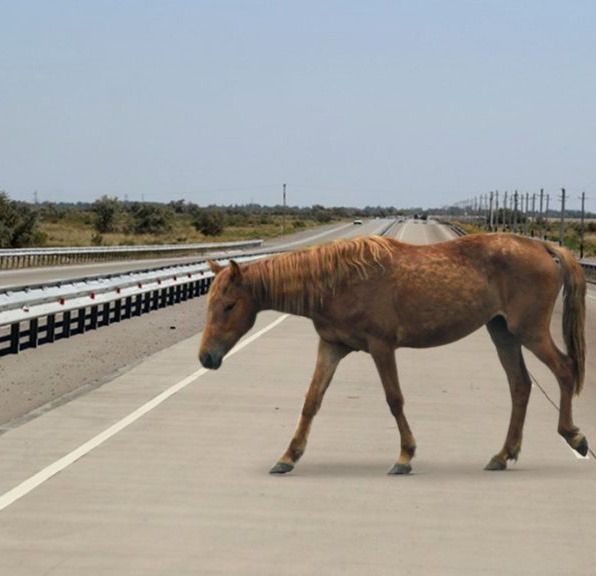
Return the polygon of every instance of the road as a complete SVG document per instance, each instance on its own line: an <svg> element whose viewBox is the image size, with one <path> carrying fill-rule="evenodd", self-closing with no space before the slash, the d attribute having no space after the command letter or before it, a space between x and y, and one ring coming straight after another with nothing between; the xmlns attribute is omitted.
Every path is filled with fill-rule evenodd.
<svg viewBox="0 0 596 576"><path fill-rule="evenodd" d="M211 575L325 574L426 575L594 575L596 571L596 466L594 458L580 459L556 435L556 385L551 374L530 356L527 363L535 381L520 460L504 473L483 472L484 463L502 446L510 411L509 390L485 329L453 345L429 350L399 350L397 356L407 413L419 446L411 476L386 477L397 453L397 434L370 357L352 353L340 366L313 429L307 453L290 476L274 478L266 472L285 448L294 428L315 358L317 339L309 320L269 312L260 314L255 328L216 373L201 370L196 361L198 338L191 338L156 354L101 387L0 435L0 575ZM576 420L591 441L596 442L596 368L590 355L585 392L576 402ZM407 222L394 232L404 240L422 243L443 239L446 233L438 225ZM588 350L596 349L594 291L589 292ZM553 325L561 326L558 310Z"/></svg>
<svg viewBox="0 0 596 576"><path fill-rule="evenodd" d="M66 265L5 270L0 271L0 290L14 287L76 279L95 276L115 274L137 270L144 270L201 261L208 257L214 257L219 254L228 256L240 253L242 251L228 251L206 254L168 258L133 260L84 264ZM317 228L317 232L307 230L264 242L262 248L254 251L294 249L306 246L315 242L322 242L339 238L347 238L362 234L378 234L393 222L393 219L375 219L366 221L361 225L355 225L351 223L337 223Z"/></svg>

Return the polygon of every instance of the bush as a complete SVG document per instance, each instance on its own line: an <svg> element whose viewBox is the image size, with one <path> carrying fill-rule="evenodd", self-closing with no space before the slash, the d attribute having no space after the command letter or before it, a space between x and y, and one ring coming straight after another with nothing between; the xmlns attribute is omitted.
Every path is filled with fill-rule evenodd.
<svg viewBox="0 0 596 576"><path fill-rule="evenodd" d="M172 219L173 217L172 210L162 205L142 203L137 203L132 205L132 213L134 221L133 226L134 232L141 234L147 233L150 234L158 234L168 232L172 229Z"/></svg>
<svg viewBox="0 0 596 576"><path fill-rule="evenodd" d="M17 248L29 246L41 243L42 237L39 228L39 214L36 210L25 204L11 201L5 192L0 191L0 248Z"/></svg>
<svg viewBox="0 0 596 576"><path fill-rule="evenodd" d="M196 230L207 236L218 236L222 234L224 230L226 221L225 215L223 211L213 208L208 208L206 209L199 209L195 211L195 215L193 220L193 224Z"/></svg>
<svg viewBox="0 0 596 576"><path fill-rule="evenodd" d="M122 203L116 198L111 198L105 195L93 203L92 208L96 216L94 226L96 231L101 234L116 231L116 220L118 215L122 209Z"/></svg>

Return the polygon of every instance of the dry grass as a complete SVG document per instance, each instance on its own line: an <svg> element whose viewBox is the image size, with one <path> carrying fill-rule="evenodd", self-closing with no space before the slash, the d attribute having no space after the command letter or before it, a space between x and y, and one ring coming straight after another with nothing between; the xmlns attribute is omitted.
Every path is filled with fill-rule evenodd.
<svg viewBox="0 0 596 576"><path fill-rule="evenodd" d="M114 246L137 245L170 244L186 244L208 242L223 242L253 239L269 239L282 235L282 221L274 218L273 223L244 226L226 226L223 233L217 237L206 236L197 231L188 219L178 218L173 222L173 229L167 233L157 234L126 234L121 232L98 234L94 229L93 224L82 219L65 219L58 222L52 222L42 221L41 226L41 231L45 238L45 245L57 247L72 247L97 245ZM294 221L288 219L285 228L285 233L291 233L303 229L320 225L314 221L302 221L298 224Z"/></svg>

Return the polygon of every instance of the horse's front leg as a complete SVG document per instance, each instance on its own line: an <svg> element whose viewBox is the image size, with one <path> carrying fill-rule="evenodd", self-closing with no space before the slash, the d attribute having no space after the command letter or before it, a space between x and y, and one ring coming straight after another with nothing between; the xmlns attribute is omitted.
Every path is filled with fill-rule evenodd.
<svg viewBox="0 0 596 576"><path fill-rule="evenodd" d="M388 474L407 474L411 472L411 461L414 456L416 448L416 443L407 421L403 410L404 400L399 384L394 349L383 343L379 343L369 349L373 358L382 382L389 407L396 421L400 435L400 453L397 461Z"/></svg>
<svg viewBox="0 0 596 576"><path fill-rule="evenodd" d="M270 470L270 474L284 474L291 471L304 452L312 422L321 405L324 394L330 383L340 360L349 353L350 349L341 344L328 342L320 338L315 370L307 393L298 425L288 448L284 454Z"/></svg>

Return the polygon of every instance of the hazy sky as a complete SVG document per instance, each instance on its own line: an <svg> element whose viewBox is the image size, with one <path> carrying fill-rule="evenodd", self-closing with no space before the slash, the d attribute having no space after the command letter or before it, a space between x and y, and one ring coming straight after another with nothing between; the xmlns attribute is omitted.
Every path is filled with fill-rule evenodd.
<svg viewBox="0 0 596 576"><path fill-rule="evenodd" d="M526 0L294 1L0 0L0 187L14 199L49 201L91 201L105 194L131 200L163 201L183 199L201 204L281 203L283 182L291 205L329 205L440 206L496 190L537 192L542 186L554 199L565 185L574 208L583 189L592 197L587 208L596 210L596 1Z"/></svg>

